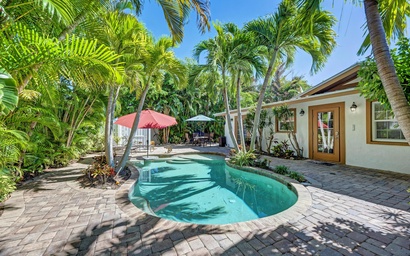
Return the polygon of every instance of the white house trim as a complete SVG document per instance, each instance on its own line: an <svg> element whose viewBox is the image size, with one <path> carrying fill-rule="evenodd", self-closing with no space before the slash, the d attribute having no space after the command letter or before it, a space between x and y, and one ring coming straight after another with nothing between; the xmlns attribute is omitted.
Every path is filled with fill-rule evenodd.
<svg viewBox="0 0 410 256"><path fill-rule="evenodd" d="M308 151L312 146L312 124L315 122L309 109L316 109L326 105L340 103L343 107L340 114L343 118L339 132L344 133L339 135L344 138L343 159L337 162L343 164L410 174L410 146L396 145L392 144L390 145L371 143L367 140L367 130L369 125L366 114L369 105L365 98L361 97L357 88L342 88L356 85L358 81L357 77L358 65L356 64L328 79L306 92L305 92L290 100L282 101L263 105L264 110L283 105L287 105L291 108L295 108L297 113L296 120L297 131L296 135L299 143L303 150L303 156L307 158L312 158L313 153ZM287 134L280 133L276 133L275 137L280 141L287 139ZM227 146L233 146L232 142L225 124L225 134L227 138ZM235 128L233 121L238 114L236 110L231 111L232 124ZM354 101L357 106L356 112L351 112L350 107ZM246 115L250 108L244 108L241 115ZM262 148L266 151L266 142L265 138L262 144ZM302 116L299 115L301 108L306 113ZM224 112L215 114L215 116L225 116ZM267 134L266 130L263 134Z"/></svg>

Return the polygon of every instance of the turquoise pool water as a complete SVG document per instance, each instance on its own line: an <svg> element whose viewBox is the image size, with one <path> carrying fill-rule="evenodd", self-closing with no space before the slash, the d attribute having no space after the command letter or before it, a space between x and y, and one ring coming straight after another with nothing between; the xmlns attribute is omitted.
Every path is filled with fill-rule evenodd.
<svg viewBox="0 0 410 256"><path fill-rule="evenodd" d="M181 155L177 157L147 161L143 167L139 167L140 171L140 177L130 192L130 199L134 205L150 214L175 221L202 224L225 224L251 220L279 213L293 205L297 199L296 194L281 183L273 179L263 176L238 170L227 166L223 157L212 155Z"/></svg>

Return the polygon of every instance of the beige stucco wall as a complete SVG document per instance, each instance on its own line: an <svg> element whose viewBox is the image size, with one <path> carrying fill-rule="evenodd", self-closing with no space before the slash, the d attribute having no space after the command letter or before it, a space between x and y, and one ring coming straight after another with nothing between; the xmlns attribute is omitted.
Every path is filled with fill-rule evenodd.
<svg viewBox="0 0 410 256"><path fill-rule="evenodd" d="M367 144L366 139L366 100L357 94L342 96L331 98L289 105L290 108L296 108L297 116L297 137L300 145L303 149L303 156L309 158L309 154L308 119L309 121L308 107L339 102L345 102L345 126L346 150L345 154L346 158L346 165L358 166L368 168L384 170L410 174L410 146L397 146L389 145ZM280 141L287 138L287 134L277 133L274 136ZM227 144L232 147L232 141L228 134L227 126L225 126L225 133L227 137ZM358 107L355 113L350 112L350 107L354 101ZM303 108L305 112L304 116L300 116L298 112ZM266 149L266 142L263 142L264 151ZM232 115L233 118L237 115Z"/></svg>

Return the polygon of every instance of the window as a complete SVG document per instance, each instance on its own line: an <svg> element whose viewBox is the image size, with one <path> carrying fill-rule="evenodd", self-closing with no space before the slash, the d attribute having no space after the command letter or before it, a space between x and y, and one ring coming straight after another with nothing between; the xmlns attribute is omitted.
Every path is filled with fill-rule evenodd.
<svg viewBox="0 0 410 256"><path fill-rule="evenodd" d="M292 131L296 132L296 109L290 109L290 110L293 114L292 116L286 119L279 120L278 118L274 119L276 120L276 132L285 132Z"/></svg>
<svg viewBox="0 0 410 256"><path fill-rule="evenodd" d="M396 119L391 111L387 110L378 102L370 102L368 105L370 109L368 112L368 120L370 117L368 128L368 143L391 144L400 143L407 144L402 132Z"/></svg>

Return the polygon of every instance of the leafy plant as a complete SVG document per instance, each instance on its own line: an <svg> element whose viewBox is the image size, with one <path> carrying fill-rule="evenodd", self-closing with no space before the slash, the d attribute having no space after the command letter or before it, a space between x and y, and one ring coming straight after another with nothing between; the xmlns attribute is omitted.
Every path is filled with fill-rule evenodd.
<svg viewBox="0 0 410 256"><path fill-rule="evenodd" d="M234 164L240 166L252 166L253 163L256 158L256 155L252 152L254 151L242 152L244 151L239 151L232 157L230 161Z"/></svg>
<svg viewBox="0 0 410 256"><path fill-rule="evenodd" d="M5 201L3 200L7 199L8 195L15 190L16 186L15 177L14 179L13 174L8 171L4 169L0 169L0 202Z"/></svg>
<svg viewBox="0 0 410 256"><path fill-rule="evenodd" d="M268 168L268 160L266 158L261 160L260 157L256 159L253 162L252 166L266 169Z"/></svg>
<svg viewBox="0 0 410 256"><path fill-rule="evenodd" d="M2 68L0 68L0 115L2 114L6 114L17 106L18 100L18 94L15 80Z"/></svg>
<svg viewBox="0 0 410 256"><path fill-rule="evenodd" d="M284 140L280 143L276 141L273 142L278 145L276 145L273 147L271 151L274 156L276 157L289 158L293 156L294 155L294 151L291 149L290 150L289 144L287 140Z"/></svg>
<svg viewBox="0 0 410 256"><path fill-rule="evenodd" d="M302 182L306 181L305 177L301 174L297 172L293 171L291 171L288 176L291 178L300 182Z"/></svg>
<svg viewBox="0 0 410 256"><path fill-rule="evenodd" d="M101 157L97 157L93 159L95 160L93 164L83 171L87 178L93 183L98 180L101 184L105 184L109 178L114 178L115 174L114 168L109 166L105 161L105 157L103 156Z"/></svg>
<svg viewBox="0 0 410 256"><path fill-rule="evenodd" d="M289 168L289 167L283 165L279 165L275 167L274 172L279 174L282 175L286 175L290 173Z"/></svg>
<svg viewBox="0 0 410 256"><path fill-rule="evenodd" d="M290 158L294 156L294 151L290 149L289 149L285 151L285 158Z"/></svg>
<svg viewBox="0 0 410 256"><path fill-rule="evenodd" d="M382 104L385 108L391 109L391 107L384 89L379 75L378 75L376 63L374 58L368 58L360 64L360 68L358 75L361 79L358 85L361 95L370 100L376 100ZM408 102L410 102L410 87L409 83L410 79L410 75L408 71L410 67L410 40L407 38L401 37L397 43L398 48L392 50L391 54L401 86L402 86L403 90Z"/></svg>
<svg viewBox="0 0 410 256"><path fill-rule="evenodd" d="M302 182L306 181L305 177L301 174L297 172L289 170L289 167L283 165L279 165L275 167L276 168L272 171L278 174L286 176L298 181L298 182Z"/></svg>

